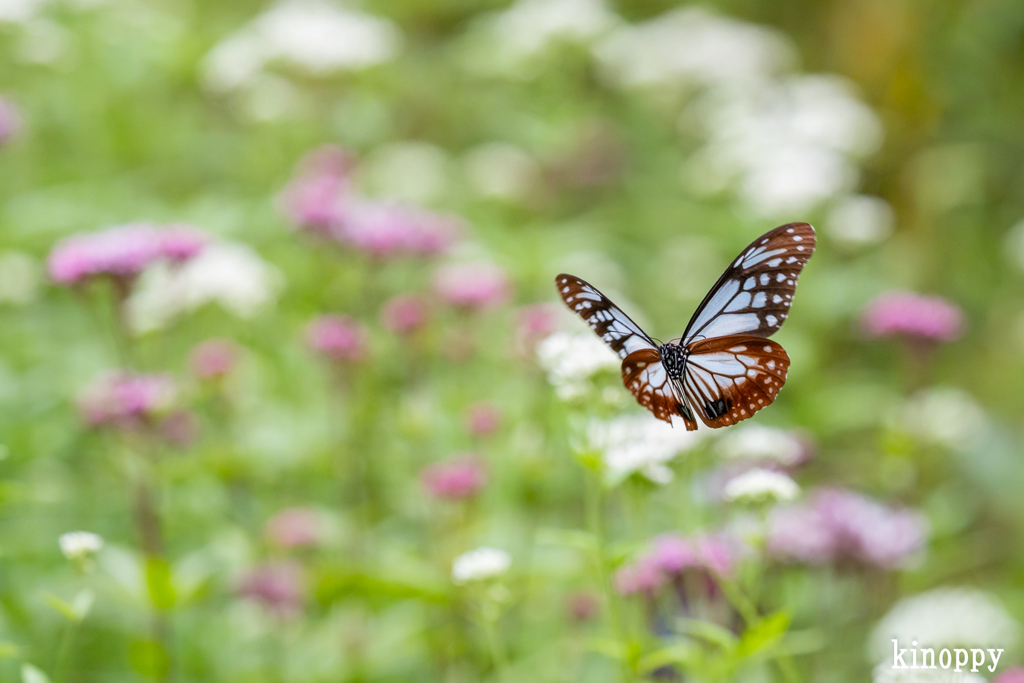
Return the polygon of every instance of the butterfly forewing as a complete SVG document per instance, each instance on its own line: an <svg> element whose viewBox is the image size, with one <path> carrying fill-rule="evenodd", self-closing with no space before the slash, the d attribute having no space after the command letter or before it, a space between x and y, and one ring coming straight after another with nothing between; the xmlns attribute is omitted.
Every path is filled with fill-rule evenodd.
<svg viewBox="0 0 1024 683"><path fill-rule="evenodd" d="M638 325L593 286L579 278L566 274L556 276L555 282L561 296L566 304L589 324L592 330L616 352L623 361L630 353L642 350L656 350L657 346Z"/></svg>
<svg viewBox="0 0 1024 683"><path fill-rule="evenodd" d="M790 362L787 353L779 344L754 335L733 335L696 342L689 347L689 355L683 375L684 392L688 403L706 425L715 428L734 424L751 416L773 402L785 382Z"/></svg>
<svg viewBox="0 0 1024 683"><path fill-rule="evenodd" d="M709 292L691 319L680 343L685 346L696 340L740 334L768 337L779 329L788 316L799 275L815 249L816 241L813 228L805 223L791 223L777 228L763 235L743 250Z"/></svg>
<svg viewBox="0 0 1024 683"><path fill-rule="evenodd" d="M659 419L671 423L674 415L680 415L686 424L687 430L691 431L697 428L691 413L685 404L685 400L676 383L671 380L661 360L659 352L655 349L643 349L629 354L622 363L622 374L624 385L630 390L641 405L649 410Z"/></svg>

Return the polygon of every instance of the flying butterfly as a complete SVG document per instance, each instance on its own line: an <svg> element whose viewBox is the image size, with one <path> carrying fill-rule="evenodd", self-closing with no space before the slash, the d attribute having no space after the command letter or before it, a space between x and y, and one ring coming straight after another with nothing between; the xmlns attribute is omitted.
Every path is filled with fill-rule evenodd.
<svg viewBox="0 0 1024 683"><path fill-rule="evenodd" d="M697 430L694 413L711 429L731 425L748 418L773 402L786 379L790 358L780 345L766 339L779 329L788 316L799 274L815 250L816 240L813 227L805 223L789 223L767 232L744 249L708 292L678 340L659 345L596 288L579 278L566 274L557 275L555 283L562 298L569 308L579 314L621 358L623 382L641 404L658 418L670 423L673 415L681 415L688 431Z"/></svg>

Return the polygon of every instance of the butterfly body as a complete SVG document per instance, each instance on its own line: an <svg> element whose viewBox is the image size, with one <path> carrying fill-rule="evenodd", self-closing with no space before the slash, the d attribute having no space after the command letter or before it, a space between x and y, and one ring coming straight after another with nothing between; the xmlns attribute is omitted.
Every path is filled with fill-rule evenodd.
<svg viewBox="0 0 1024 683"><path fill-rule="evenodd" d="M748 418L774 400L785 381L790 361L783 347L766 339L778 329L788 316L798 276L815 249L815 230L806 223L791 223L767 232L744 249L711 289L693 315L678 343L656 344L637 324L588 282L564 273L555 279L560 294L569 308L581 316L621 359L623 382L641 404L658 418L671 423L673 416L681 416L688 430L697 429L694 413L709 427L724 427Z"/></svg>

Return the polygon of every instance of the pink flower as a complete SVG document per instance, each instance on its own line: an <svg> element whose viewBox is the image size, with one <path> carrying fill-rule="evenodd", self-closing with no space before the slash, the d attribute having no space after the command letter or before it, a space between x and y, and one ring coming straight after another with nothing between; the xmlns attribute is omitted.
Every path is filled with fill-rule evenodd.
<svg viewBox="0 0 1024 683"><path fill-rule="evenodd" d="M411 333L420 328L427 322L428 314L426 303L417 295L400 295L394 297L385 303L381 312L381 323L387 329L395 333L403 335Z"/></svg>
<svg viewBox="0 0 1024 683"><path fill-rule="evenodd" d="M290 508L278 513L267 522L265 531L268 538L273 544L283 548L290 548L314 546L319 543L321 536L320 521L319 516L315 511L305 508Z"/></svg>
<svg viewBox="0 0 1024 683"><path fill-rule="evenodd" d="M923 547L927 533L927 524L923 517L914 511L890 509L861 494L841 488L822 488L813 493L808 503L776 509L770 517L767 548L770 555L782 560L818 564L847 560L885 569L897 568Z"/></svg>
<svg viewBox="0 0 1024 683"><path fill-rule="evenodd" d="M0 97L0 144L8 143L17 134L21 127L21 117L17 107L10 101L4 98Z"/></svg>
<svg viewBox="0 0 1024 683"><path fill-rule="evenodd" d="M994 679L993 683L1024 683L1024 667L1014 667L1003 672Z"/></svg>
<svg viewBox="0 0 1024 683"><path fill-rule="evenodd" d="M293 224L322 236L331 236L334 229L340 223L345 204L351 196L351 184L349 178L353 161L351 155L338 147L327 145L311 152L300 162L300 173L281 193L281 203L286 214Z"/></svg>
<svg viewBox="0 0 1024 683"><path fill-rule="evenodd" d="M210 339L196 345L192 350L189 358L190 366L197 377L204 380L211 380L220 379L231 373L238 361L239 351L238 347L233 341L225 339Z"/></svg>
<svg viewBox="0 0 1024 683"><path fill-rule="evenodd" d="M943 342L954 341L962 336L965 325L963 311L954 304L938 296L927 296L911 292L892 291L881 295L869 303L862 316L862 327L869 337L876 338L902 336L917 340Z"/></svg>
<svg viewBox="0 0 1024 683"><path fill-rule="evenodd" d="M524 355L532 355L535 345L556 331L556 308L546 303L538 303L524 306L517 311L516 340L516 346L518 351Z"/></svg>
<svg viewBox="0 0 1024 683"><path fill-rule="evenodd" d="M362 360L366 355L368 348L367 333L355 320L348 316L340 315L324 315L313 320L306 328L307 342L312 349L334 360L355 361Z"/></svg>
<svg viewBox="0 0 1024 683"><path fill-rule="evenodd" d="M577 622L592 621L599 613L601 605L599 598L594 593L587 591L576 591L568 596L566 602L566 606L570 619Z"/></svg>
<svg viewBox="0 0 1024 683"><path fill-rule="evenodd" d="M197 229L185 226L176 226L162 229L147 223L134 223L115 227L99 232L75 235L60 241L49 254L48 267L51 278L60 284L77 284L88 278L103 275L130 280L158 260L184 261L198 254L208 241Z"/></svg>
<svg viewBox="0 0 1024 683"><path fill-rule="evenodd" d="M712 580L716 575L731 575L736 559L736 553L731 544L723 537L707 535L685 538L672 534L664 534L653 539L651 547L632 564L621 567L616 576L616 584L620 592L626 595L641 592L652 593L670 580L694 569Z"/></svg>
<svg viewBox="0 0 1024 683"><path fill-rule="evenodd" d="M457 239L460 229L458 221L453 218L425 210L392 203L385 203L366 200L351 200L344 205L335 235L340 243L352 247L368 256L382 258L435 255L444 251Z"/></svg>
<svg viewBox="0 0 1024 683"><path fill-rule="evenodd" d="M175 389L173 380L163 375L132 374L125 372L116 372L101 376L83 392L78 401L80 412L87 423L93 426L110 424L116 426L130 426L140 421L144 421L165 410L173 400Z"/></svg>
<svg viewBox="0 0 1024 683"><path fill-rule="evenodd" d="M507 299L510 294L510 284L504 270L494 265L483 263L444 266L438 270L435 276L435 289L442 299L451 305L463 308L479 310L499 305Z"/></svg>
<svg viewBox="0 0 1024 683"><path fill-rule="evenodd" d="M452 461L441 463L435 463L425 468L421 475L421 482L428 493L434 497L449 500L461 500L475 496L487 482L487 475L482 463L473 456L467 456Z"/></svg>
<svg viewBox="0 0 1024 683"><path fill-rule="evenodd" d="M471 406L467 412L465 418L466 429L471 434L477 436L486 436L494 433L500 427L502 416L499 410L490 404L486 403L478 403Z"/></svg>
<svg viewBox="0 0 1024 683"><path fill-rule="evenodd" d="M667 582L667 578L653 558L643 557L631 565L626 565L618 569L614 578L616 588L620 594L625 595L643 594L652 595Z"/></svg>
<svg viewBox="0 0 1024 683"><path fill-rule="evenodd" d="M667 574L678 574L685 570L700 565L692 543L687 540L672 534L665 534L656 538L654 542L654 549L652 557L655 565L663 572Z"/></svg>
<svg viewBox="0 0 1024 683"><path fill-rule="evenodd" d="M209 242L208 236L193 226L185 224L173 224L165 227L162 231L162 256L174 262L184 262L198 255Z"/></svg>
<svg viewBox="0 0 1024 683"><path fill-rule="evenodd" d="M194 443L198 437L199 431L199 420L195 413L187 410L178 410L166 416L160 424L160 432L165 440L178 447L186 447Z"/></svg>
<svg viewBox="0 0 1024 683"><path fill-rule="evenodd" d="M257 566L242 576L238 583L237 591L240 596L260 603L267 609L281 617L293 616L300 610L303 601L302 570L298 563L287 562L285 563L265 563Z"/></svg>

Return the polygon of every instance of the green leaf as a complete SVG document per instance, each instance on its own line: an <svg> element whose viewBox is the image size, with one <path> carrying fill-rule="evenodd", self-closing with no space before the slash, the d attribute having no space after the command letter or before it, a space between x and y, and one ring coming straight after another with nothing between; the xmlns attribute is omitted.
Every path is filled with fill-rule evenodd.
<svg viewBox="0 0 1024 683"><path fill-rule="evenodd" d="M26 663L21 666L21 677L22 683L50 683L50 679L43 671L31 664Z"/></svg>
<svg viewBox="0 0 1024 683"><path fill-rule="evenodd" d="M697 637L730 651L738 645L738 638L728 629L711 622L695 619L684 619L677 620L677 629L681 633Z"/></svg>
<svg viewBox="0 0 1024 683"><path fill-rule="evenodd" d="M743 634L737 649L737 655L748 657L763 653L775 645L788 628L791 620L791 615L785 611L780 611L762 619L747 629Z"/></svg>
<svg viewBox="0 0 1024 683"><path fill-rule="evenodd" d="M74 605L52 594L46 593L44 597L46 604L67 618L69 621L76 622L80 621Z"/></svg>
<svg viewBox="0 0 1024 683"><path fill-rule="evenodd" d="M132 643L129 649L129 658L134 669L140 674L149 678L158 680L164 678L170 670L170 657L158 642L147 640L140 640Z"/></svg>
<svg viewBox="0 0 1024 683"><path fill-rule="evenodd" d="M638 667L641 672L650 672L670 664L676 664L687 666L692 664L696 655L695 646L687 643L680 643L652 652L640 658Z"/></svg>
<svg viewBox="0 0 1024 683"><path fill-rule="evenodd" d="M159 609L166 610L172 608L177 600L172 582L170 566L163 558L148 558L146 565L146 579L152 604Z"/></svg>

